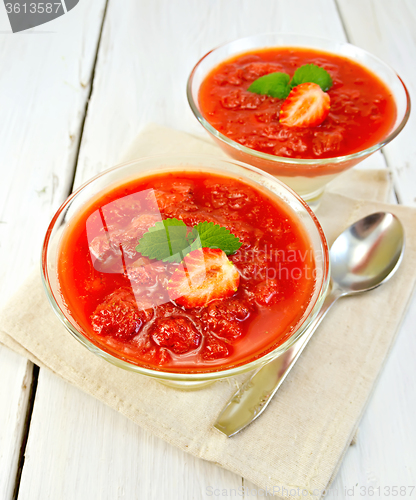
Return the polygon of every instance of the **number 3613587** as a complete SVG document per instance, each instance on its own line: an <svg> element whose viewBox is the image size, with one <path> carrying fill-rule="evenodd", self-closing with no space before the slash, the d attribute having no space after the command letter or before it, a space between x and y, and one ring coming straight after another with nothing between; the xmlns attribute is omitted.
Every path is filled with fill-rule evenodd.
<svg viewBox="0 0 416 500"><path fill-rule="evenodd" d="M45 13L49 14L54 13L58 13L60 8L62 8L61 2L53 3L28 3L6 3L6 11L8 14L13 13L17 14L21 13L25 14L26 13Z"/></svg>

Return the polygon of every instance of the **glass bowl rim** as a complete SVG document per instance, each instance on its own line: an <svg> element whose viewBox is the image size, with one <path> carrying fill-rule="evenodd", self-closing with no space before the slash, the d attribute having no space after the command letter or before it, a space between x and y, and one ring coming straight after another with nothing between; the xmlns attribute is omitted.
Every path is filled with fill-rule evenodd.
<svg viewBox="0 0 416 500"><path fill-rule="evenodd" d="M47 229L42 246L40 264L42 281L49 303L57 316L72 336L93 353L120 368L161 380L194 382L205 381L213 381L247 372L262 365L286 351L303 335L312 321L319 311L329 287L330 266L329 249L325 234L315 214L301 197L287 185L270 174L253 166L231 158L223 158L205 154L160 154L146 156L120 163L103 171L85 182L80 186L63 202L54 215ZM284 189L285 193L301 204L314 225L320 237L320 243L323 260L323 275L321 279L320 289L316 293L315 302L312 306L309 315L305 317L295 332L283 343L268 353L245 364L217 371L189 373L185 372L170 372L148 368L128 362L105 351L91 341L76 328L72 324L66 317L56 300L50 284L48 268L48 253L49 245L53 231L59 229L54 226L61 215L83 191L88 186L99 179L116 170L141 162L158 159L163 160L169 158L192 159L196 161L212 160L216 162L230 163L252 171L278 184Z"/></svg>
<svg viewBox="0 0 416 500"><path fill-rule="evenodd" d="M199 59L193 68L188 78L187 83L186 91L188 103L194 115L206 130L220 141L232 148L250 156L280 164L281 167L289 167L294 165L311 166L338 164L368 156L385 146L390 142L399 134L406 124L410 115L411 105L410 94L405 84L401 78L392 67L376 56L365 50L348 42L340 42L326 38L287 32L283 33L273 32L268 32L235 39L220 45L212 49ZM332 43L341 46L353 47L354 49L371 58L394 73L398 80L402 84L406 99L406 110L401 121L385 138L374 145L352 154L321 159L317 158L303 159L278 156L258 151L247 147L229 138L214 128L202 115L192 95L192 88L194 76L200 64L214 52L234 43L267 36L294 37L311 41ZM238 53L232 55L229 54L228 59L235 57ZM323 52L329 52L328 50L322 49ZM251 51L248 49L241 53Z"/></svg>

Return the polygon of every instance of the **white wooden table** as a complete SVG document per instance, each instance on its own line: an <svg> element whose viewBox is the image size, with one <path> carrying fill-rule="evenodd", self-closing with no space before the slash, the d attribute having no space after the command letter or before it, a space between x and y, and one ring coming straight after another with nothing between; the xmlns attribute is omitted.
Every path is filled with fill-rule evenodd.
<svg viewBox="0 0 416 500"><path fill-rule="evenodd" d="M212 47L242 36L271 31L296 32L352 42L388 61L404 79L416 103L416 0L172 0L82 0L70 13L48 24L17 34L11 33L3 1L0 5L0 298L1 304L16 290L34 264L38 264L42 239L50 218L73 188L114 163L145 124L154 122L194 133L203 133L185 102L186 79L194 63ZM189 456L145 432L119 414L0 345L0 500L51 499L55 500L126 499L210 499L208 487L228 490L255 485L210 463ZM414 298L397 340L360 425L357 443L350 447L328 498L365 498L358 487L410 486L416 483L416 383L416 302ZM397 202L416 206L416 114L412 115L404 132L387 148L362 164L366 168L388 168L393 174ZM252 488L243 498L255 498Z"/></svg>

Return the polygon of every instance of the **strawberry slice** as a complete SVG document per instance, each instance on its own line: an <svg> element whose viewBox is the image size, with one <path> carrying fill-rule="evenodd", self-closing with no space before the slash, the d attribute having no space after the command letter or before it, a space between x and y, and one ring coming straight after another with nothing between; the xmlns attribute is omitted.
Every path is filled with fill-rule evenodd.
<svg viewBox="0 0 416 500"><path fill-rule="evenodd" d="M293 88L286 99L281 106L280 115L280 123L289 127L311 127L320 125L328 115L330 107L330 96L322 90L318 84L308 82L299 85Z"/></svg>
<svg viewBox="0 0 416 500"><path fill-rule="evenodd" d="M232 296L238 289L240 278L238 271L234 265L227 257L224 251L218 249L205 248L195 250L187 254L177 269L173 273L168 285L169 297L179 305L189 308L206 306L211 301Z"/></svg>

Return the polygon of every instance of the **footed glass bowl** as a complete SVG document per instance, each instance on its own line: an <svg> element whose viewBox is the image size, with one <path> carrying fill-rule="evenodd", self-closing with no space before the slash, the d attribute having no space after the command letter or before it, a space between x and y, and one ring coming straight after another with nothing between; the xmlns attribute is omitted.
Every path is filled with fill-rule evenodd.
<svg viewBox="0 0 416 500"><path fill-rule="evenodd" d="M43 283L51 306L69 333L94 354L121 368L154 378L166 384L184 389L199 387L213 381L252 370L284 352L301 337L320 309L328 288L329 278L329 260L327 243L323 232L314 214L301 198L289 188L269 174L254 167L231 160L194 156L173 156L165 155L139 159L109 169L83 185L67 199L54 216L46 233L42 253L42 271ZM308 252L312 252L315 265L315 278L312 296L307 304L298 299L293 307L299 308L299 319L293 330L280 345L265 352L256 359L229 368L218 366L198 372L182 369L168 370L161 366L154 369L129 358L129 350L120 351L111 344L105 344L92 335L87 323L76 314L80 302L83 308L89 296L65 296L59 272L65 260L64 244L74 249L78 256L70 270L71 279L82 280L86 269L97 269L96 261L81 258L82 237L76 232L83 213L93 207L94 221L89 215L86 224L86 248L92 248L89 232L102 223L105 230L110 230L105 221L111 203L102 204L103 196L122 186L123 192L127 183L159 174L170 174L173 183L176 175L182 175L187 172L204 176L217 175L242 181L253 189L263 193L286 210L307 237ZM129 196L122 198L124 209L129 210L144 207ZM147 197L152 196L153 188L137 192ZM100 282L96 280L91 283L91 294L95 293L95 287L100 287ZM102 267L101 272L116 272ZM123 259L121 271L126 264ZM105 237L112 234L102 232ZM76 238L71 239L73 234L77 234ZM105 238L101 242L105 245Z"/></svg>
<svg viewBox="0 0 416 500"><path fill-rule="evenodd" d="M408 91L399 76L384 62L367 52L350 44L302 35L273 33L252 36L228 43L209 52L196 64L189 77L187 87L188 102L194 114L198 120L225 152L235 159L248 163L273 175L288 185L312 206L318 201L327 183L344 171L352 167L388 143L398 135L407 122L410 111L410 100ZM350 59L369 70L379 78L391 92L396 105L396 117L389 131L379 140L364 149L346 155L327 158L295 158L265 153L245 146L225 135L212 126L202 112L199 98L201 85L212 70L222 63L239 55L275 47L313 49Z"/></svg>

